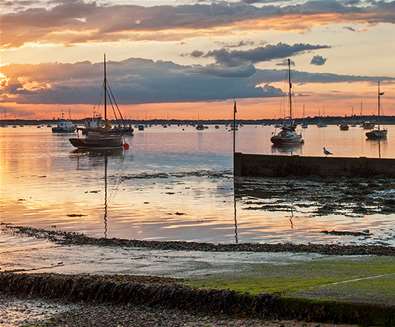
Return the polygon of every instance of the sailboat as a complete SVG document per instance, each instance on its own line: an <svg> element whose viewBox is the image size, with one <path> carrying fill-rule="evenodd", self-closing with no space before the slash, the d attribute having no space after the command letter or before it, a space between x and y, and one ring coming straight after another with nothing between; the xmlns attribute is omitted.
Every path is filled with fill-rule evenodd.
<svg viewBox="0 0 395 327"><path fill-rule="evenodd" d="M104 55L104 117L104 126L100 126L87 132L85 138L80 138L77 132L77 138L70 138L69 140L71 144L75 147L79 149L111 149L122 148L124 144L122 135L113 131L110 123L107 118L107 101L108 95L107 93L108 89L107 85L106 64L106 56Z"/></svg>
<svg viewBox="0 0 395 327"><path fill-rule="evenodd" d="M339 127L341 131L348 131L349 129L349 125L345 122L344 122L340 124Z"/></svg>
<svg viewBox="0 0 395 327"><path fill-rule="evenodd" d="M305 120L305 105L303 105L303 120L302 125L301 125L303 129L307 129L308 128L308 124Z"/></svg>
<svg viewBox="0 0 395 327"><path fill-rule="evenodd" d="M373 129L373 130L366 133L367 139L372 140L377 140L386 139L387 137L387 129L381 129L380 121L381 113L381 96L384 95L384 92L381 92L380 89L380 81L378 81L378 106L377 104L378 112L378 125L377 129Z"/></svg>
<svg viewBox="0 0 395 327"><path fill-rule="evenodd" d="M299 134L294 130L296 130L296 126L292 118L292 93L291 70L291 62L288 58L288 73L289 95L289 118L288 123L284 122L280 132L271 137L271 141L274 146L289 146L300 145L304 143L304 141L301 134Z"/></svg>
<svg viewBox="0 0 395 327"><path fill-rule="evenodd" d="M319 119L317 123L317 127L319 128L323 128L327 127L327 125L322 119L321 111L319 109L319 115L318 113ZM324 112L324 109L323 110Z"/></svg>

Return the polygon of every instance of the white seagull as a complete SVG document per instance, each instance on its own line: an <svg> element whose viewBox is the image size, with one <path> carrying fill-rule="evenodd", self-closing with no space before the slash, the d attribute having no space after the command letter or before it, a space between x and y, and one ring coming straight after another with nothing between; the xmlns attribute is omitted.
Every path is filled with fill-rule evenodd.
<svg viewBox="0 0 395 327"><path fill-rule="evenodd" d="M331 155L333 155L333 153L329 151L329 150L324 147L323 146L323 151L326 156Z"/></svg>

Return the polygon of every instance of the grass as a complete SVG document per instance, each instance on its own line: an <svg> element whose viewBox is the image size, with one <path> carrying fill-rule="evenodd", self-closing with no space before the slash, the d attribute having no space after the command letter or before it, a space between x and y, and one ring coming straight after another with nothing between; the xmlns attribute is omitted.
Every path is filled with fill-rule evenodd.
<svg viewBox="0 0 395 327"><path fill-rule="evenodd" d="M186 281L189 286L201 288L226 289L254 294L265 293L277 293L284 296L317 298L324 299L334 299L351 298L365 302L371 299L381 299L385 301L391 300L395 304L395 257L378 257L366 256L364 257L351 257L323 258L294 264L282 265L263 264L251 265L248 269L232 274L217 274L202 278L191 279ZM379 278L356 281L350 280L380 275L387 275ZM350 282L334 285L330 284L344 281Z"/></svg>

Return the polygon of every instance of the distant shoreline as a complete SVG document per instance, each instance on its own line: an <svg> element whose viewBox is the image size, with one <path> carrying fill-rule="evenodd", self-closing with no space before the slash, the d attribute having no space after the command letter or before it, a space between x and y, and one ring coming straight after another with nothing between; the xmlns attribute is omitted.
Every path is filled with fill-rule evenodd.
<svg viewBox="0 0 395 327"><path fill-rule="evenodd" d="M359 124L365 121L369 121L377 123L377 115L368 115L366 116L333 116L317 117L317 116L301 118L296 118L293 120L297 123L315 124L319 122L324 122L330 125L336 125L342 122L353 123ZM229 124L234 121L230 119L218 119L212 120L204 119L200 120L192 119L151 119L147 120L141 119L126 119L123 121L112 120L113 123L140 124L151 124L155 125L166 124L194 124L197 122L210 125L219 124ZM55 124L61 119L6 119L0 119L0 125L21 125ZM280 123L285 119L281 118L271 118L269 119L237 119L238 123L249 125L262 124L273 124ZM395 116L381 116L380 121L381 124L395 125ZM92 119L89 117L81 119L70 119L75 123L82 124L86 121Z"/></svg>

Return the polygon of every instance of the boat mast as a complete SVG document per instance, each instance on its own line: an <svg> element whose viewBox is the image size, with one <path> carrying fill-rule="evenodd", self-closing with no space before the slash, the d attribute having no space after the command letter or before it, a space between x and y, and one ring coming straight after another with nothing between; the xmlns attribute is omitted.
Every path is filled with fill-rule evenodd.
<svg viewBox="0 0 395 327"><path fill-rule="evenodd" d="M380 81L378 81L378 130L380 130L380 110L381 112L380 107L380 98L381 94L380 89Z"/></svg>
<svg viewBox="0 0 395 327"><path fill-rule="evenodd" d="M292 60L288 59L288 73L289 91L289 112L290 118L292 121L292 90L291 73L291 61Z"/></svg>
<svg viewBox="0 0 395 327"><path fill-rule="evenodd" d="M106 69L106 56L104 53L104 119L106 123L107 121L107 86Z"/></svg>

